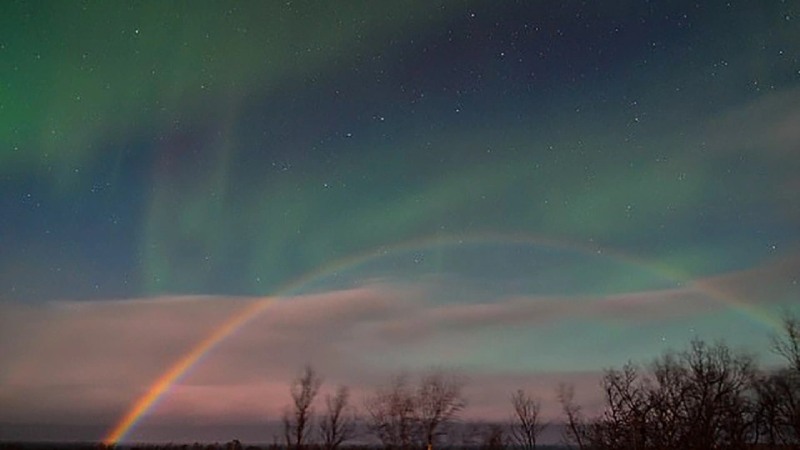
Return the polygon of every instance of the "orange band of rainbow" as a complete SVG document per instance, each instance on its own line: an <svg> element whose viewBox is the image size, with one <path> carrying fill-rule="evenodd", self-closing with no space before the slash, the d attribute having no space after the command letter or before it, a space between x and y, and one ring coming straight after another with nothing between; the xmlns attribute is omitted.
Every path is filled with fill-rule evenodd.
<svg viewBox="0 0 800 450"><path fill-rule="evenodd" d="M149 387L146 393L139 398L114 428L108 432L107 436L103 440L104 445L112 445L122 440L135 424L157 401L167 389L177 381L205 354L214 346L242 326L251 319L259 315L270 303L270 299L262 299L255 302L236 314L225 322L212 333L191 349L191 351L178 360Z"/></svg>

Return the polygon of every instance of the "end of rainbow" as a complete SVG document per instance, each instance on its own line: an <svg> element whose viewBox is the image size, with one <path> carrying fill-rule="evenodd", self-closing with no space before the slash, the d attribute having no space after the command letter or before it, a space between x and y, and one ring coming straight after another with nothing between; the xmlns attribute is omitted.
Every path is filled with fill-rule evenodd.
<svg viewBox="0 0 800 450"><path fill-rule="evenodd" d="M141 396L116 425L111 429L103 440L103 444L108 446L113 445L123 440L128 433L144 415L147 411L151 409L164 393L190 369L199 359L216 345L253 318L259 315L273 300L260 298L232 316L212 333L195 346L192 350L177 361L150 386L145 394Z"/></svg>

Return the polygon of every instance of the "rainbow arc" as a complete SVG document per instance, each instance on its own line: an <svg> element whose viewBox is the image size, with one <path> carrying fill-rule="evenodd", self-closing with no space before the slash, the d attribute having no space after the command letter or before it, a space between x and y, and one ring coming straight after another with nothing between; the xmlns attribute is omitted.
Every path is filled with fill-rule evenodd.
<svg viewBox="0 0 800 450"><path fill-rule="evenodd" d="M152 383L142 395L134 401L127 411L107 434L103 440L106 445L112 445L122 441L172 387L190 372L207 355L222 342L267 310L270 304L280 298L296 295L326 277L358 268L394 253L421 251L443 246L455 246L478 243L494 243L545 246L570 250L593 255L601 254L607 257L643 268L662 277L683 283L685 288L689 288L738 310L771 328L778 328L778 320L730 293L708 283L693 282L684 274L618 251L540 236L525 235L491 234L484 233L479 235L434 236L381 247L341 259L297 279L278 290L275 296L257 299L227 319L176 361Z"/></svg>

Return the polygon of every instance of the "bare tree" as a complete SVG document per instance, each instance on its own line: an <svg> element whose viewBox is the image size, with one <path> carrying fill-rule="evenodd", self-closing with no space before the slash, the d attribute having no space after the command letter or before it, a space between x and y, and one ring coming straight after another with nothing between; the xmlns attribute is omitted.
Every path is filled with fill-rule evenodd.
<svg viewBox="0 0 800 450"><path fill-rule="evenodd" d="M772 336L773 351L784 358L790 365L792 369L800 373L800 321L798 318L786 313L783 318L783 334L779 336Z"/></svg>
<svg viewBox="0 0 800 450"><path fill-rule="evenodd" d="M464 384L463 378L458 375L439 369L434 369L422 375L417 390L415 402L417 420L421 429L423 439L428 448L431 448L439 436L444 433L444 429L449 422L454 419L464 407L466 403L462 393Z"/></svg>
<svg viewBox="0 0 800 450"><path fill-rule="evenodd" d="M540 416L541 405L539 401L523 390L519 388L511 397L513 412L510 429L510 435L512 440L517 446L527 450L535 450L538 437L547 426L542 420Z"/></svg>
<svg viewBox="0 0 800 450"><path fill-rule="evenodd" d="M683 439L683 431L686 419L685 406L685 398L687 391L685 380L688 378L687 369L680 361L676 352L669 352L654 361L652 368L656 388L651 390L648 394L651 414L650 423L654 445L658 448L665 449L674 449L681 447Z"/></svg>
<svg viewBox="0 0 800 450"><path fill-rule="evenodd" d="M292 400L291 408L285 408L282 420L287 447L294 450L301 450L306 443L310 429L310 425L313 417L313 402L323 381L311 366L306 366L300 376L291 382L290 389Z"/></svg>
<svg viewBox="0 0 800 450"><path fill-rule="evenodd" d="M755 383L758 400L757 414L759 435L764 443L773 446L781 445L800 450L800 321L787 313L783 320L783 334L772 337L773 351L778 355L784 358L788 366L761 376Z"/></svg>
<svg viewBox="0 0 800 450"><path fill-rule="evenodd" d="M794 446L791 448L800 448L800 377L793 369L782 369L765 375L756 382L756 390L758 397L758 405L757 414L759 435L763 443L773 446Z"/></svg>
<svg viewBox="0 0 800 450"><path fill-rule="evenodd" d="M367 397L365 404L365 408L368 414L367 426L379 439L387 450L407 450L411 447L415 424L415 401L414 394L408 383L408 377L404 375L398 375L393 378L388 386L380 388L371 396Z"/></svg>
<svg viewBox="0 0 800 450"><path fill-rule="evenodd" d="M668 352L653 364L652 377L636 366L629 364L619 370L607 370L602 382L605 396L605 411L588 429L587 442L594 448L612 450L626 450L647 449L672 450L742 449L756 441L756 411L752 394L755 372L753 361L748 355L734 353L724 344L707 345L704 341L694 340L689 349L678 353Z"/></svg>
<svg viewBox="0 0 800 450"><path fill-rule="evenodd" d="M557 399L561 406L566 422L566 426L562 434L563 439L567 445L575 445L581 450L586 449L586 424L581 411L581 407L574 402L574 386L570 384L560 383L557 389Z"/></svg>
<svg viewBox="0 0 800 450"><path fill-rule="evenodd" d="M354 436L356 429L356 415L355 410L349 403L350 394L349 389L345 386L339 386L333 396L329 394L325 398L326 409L326 413L321 419L319 426L323 442L323 448L326 450L335 450L344 442L350 439Z"/></svg>
<svg viewBox="0 0 800 450"><path fill-rule="evenodd" d="M648 443L648 428L647 417L649 410L648 396L645 383L640 376L639 369L629 362L620 370L615 369L607 370L603 378L602 383L606 401L606 409L600 419L593 425L590 438L595 447L610 449L617 449L638 450L647 448Z"/></svg>
<svg viewBox="0 0 800 450"><path fill-rule="evenodd" d="M365 404L368 415L368 427L381 441L387 449L398 449L405 450L414 445L424 445L433 446L441 435L445 433L446 426L452 421L465 406L465 401L462 393L464 384L463 378L455 374L439 369L433 369L420 376L416 389L410 385L408 375L395 376L387 387L379 388L374 395L367 398Z"/></svg>
<svg viewBox="0 0 800 450"><path fill-rule="evenodd" d="M684 429L687 433L682 449L702 449L726 447L741 448L744 444L741 440L744 433L730 428L742 426L731 421L738 417L744 417L748 406L747 391L752 387L755 376L754 361L748 356L735 354L725 345L720 343L710 346L701 341L693 340L689 349L679 355L687 376L683 381L683 403L681 407L685 415Z"/></svg>

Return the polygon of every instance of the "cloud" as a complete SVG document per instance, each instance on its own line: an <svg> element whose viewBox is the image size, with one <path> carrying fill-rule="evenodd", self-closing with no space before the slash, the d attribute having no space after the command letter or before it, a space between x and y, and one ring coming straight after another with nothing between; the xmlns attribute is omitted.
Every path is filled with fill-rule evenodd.
<svg viewBox="0 0 800 450"><path fill-rule="evenodd" d="M708 128L709 146L726 151L757 150L773 152L778 156L788 156L794 153L800 145L800 88L790 88L758 97L752 102L730 109L709 122Z"/></svg>
<svg viewBox="0 0 800 450"><path fill-rule="evenodd" d="M772 213L787 220L791 229L796 228L800 218L800 210L797 206L800 199L800 158L796 157L800 144L800 88L794 87L771 92L742 105L728 109L709 121L701 138L703 146L715 152L726 167L740 167L736 178L746 183L748 193L763 191L762 195L748 195L743 198L751 198L765 208L769 208Z"/></svg>
<svg viewBox="0 0 800 450"><path fill-rule="evenodd" d="M585 395L586 405L594 404L599 365L579 373L568 362L597 360L597 342L605 341L604 365L636 355L619 355L631 347L615 348L615 339L629 339L623 330L635 330L647 355L654 355L663 348L650 345L642 333L691 322L697 317L726 314L732 306L713 295L738 295L753 308L772 308L776 286L790 286L800 257L777 260L760 267L709 278L680 288L597 297L539 296L477 296L468 303L453 302L452 297L439 295L459 280L450 278L422 283L375 283L358 288L274 300L256 317L220 343L169 390L149 416L151 423L206 422L247 423L276 417L289 400L287 385L305 363L312 363L325 378L325 392L340 384L350 384L357 402L400 367L411 361L455 362L470 378L470 417L500 417L505 414L508 390L527 386L541 396L546 411L558 411L552 393L559 381L573 381ZM0 405L0 423L110 424L167 368L227 320L260 299L231 297L161 297L120 301L58 302L39 304L0 303Z"/></svg>
<svg viewBox="0 0 800 450"><path fill-rule="evenodd" d="M679 288L636 292L605 296L543 296L499 298L488 303L470 304L460 304L454 303L417 309L403 316L393 318L378 325L380 333L388 340L404 341L409 339L422 340L433 334L448 333L469 333L482 329L503 329L555 323L566 320L582 319L596 321L637 323L657 321L661 322L699 314L706 314L729 306L709 296L709 293L695 287L688 286Z"/></svg>
<svg viewBox="0 0 800 450"><path fill-rule="evenodd" d="M6 407L0 415L2 421L49 420L74 417L75 407L95 418L118 415L168 367L229 318L259 299L218 297L164 297L152 299L98 302L53 302L36 306L1 303L2 321L0 399ZM261 315L218 345L184 380L172 389L163 411L186 414L191 411L226 411L243 410L245 414L253 412L253 408L240 406L256 402L274 410L278 391L286 392L286 385L299 367L308 362L325 366L346 364L347 359L336 360L345 353L335 350L361 324L384 318L398 309L397 289L369 287L273 301Z"/></svg>

